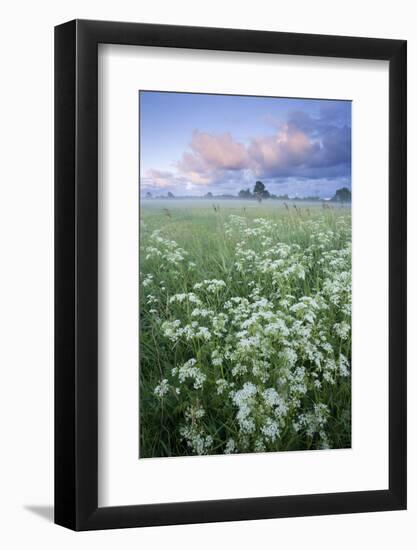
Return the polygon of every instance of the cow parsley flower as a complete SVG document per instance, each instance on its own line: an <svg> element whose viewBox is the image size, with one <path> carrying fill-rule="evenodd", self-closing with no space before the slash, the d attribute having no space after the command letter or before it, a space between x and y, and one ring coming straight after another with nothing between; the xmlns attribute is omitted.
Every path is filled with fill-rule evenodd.
<svg viewBox="0 0 417 550"><path fill-rule="evenodd" d="M168 381L167 379L163 379L155 388L154 390L154 394L160 398L162 398L167 394L169 390L169 386Z"/></svg>
<svg viewBox="0 0 417 550"><path fill-rule="evenodd" d="M222 356L221 356L220 352L216 349L212 352L211 357L211 361L213 366L221 366L223 362Z"/></svg>
<svg viewBox="0 0 417 550"><path fill-rule="evenodd" d="M206 380L206 375L197 367L195 367L196 361L193 357L185 363L179 367L174 367L172 370L172 375L177 376L180 382L183 383L188 379L195 381L193 385L194 389L201 389L203 385Z"/></svg>
<svg viewBox="0 0 417 550"><path fill-rule="evenodd" d="M216 381L217 390L217 394L220 395L221 395L226 391L229 386L229 383L224 379L220 379Z"/></svg>
<svg viewBox="0 0 417 550"><path fill-rule="evenodd" d="M234 440L233 438L229 438L226 444L224 454L230 454L234 453L236 449L236 445Z"/></svg>
<svg viewBox="0 0 417 550"><path fill-rule="evenodd" d="M265 424L261 427L261 431L264 436L266 440L273 442L279 437L280 433L278 423L274 420L268 418Z"/></svg>
<svg viewBox="0 0 417 550"><path fill-rule="evenodd" d="M350 334L350 325L347 323L343 321L344 322L334 324L333 328L334 328L335 333L342 339L340 340L347 340Z"/></svg>

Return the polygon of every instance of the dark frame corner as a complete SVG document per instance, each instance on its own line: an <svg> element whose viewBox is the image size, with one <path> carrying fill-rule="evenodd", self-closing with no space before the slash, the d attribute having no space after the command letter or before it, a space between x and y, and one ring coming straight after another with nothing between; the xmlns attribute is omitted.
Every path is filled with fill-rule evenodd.
<svg viewBox="0 0 417 550"><path fill-rule="evenodd" d="M84 530L317 515L406 509L406 136L406 41L272 32L76 20L55 27L55 523L76 530ZM389 61L389 354L389 490L328 494L317 494L115 507L98 508L97 449L98 418L97 299L97 202L98 166L97 143L98 111L97 48L99 43L135 45L382 60Z"/></svg>

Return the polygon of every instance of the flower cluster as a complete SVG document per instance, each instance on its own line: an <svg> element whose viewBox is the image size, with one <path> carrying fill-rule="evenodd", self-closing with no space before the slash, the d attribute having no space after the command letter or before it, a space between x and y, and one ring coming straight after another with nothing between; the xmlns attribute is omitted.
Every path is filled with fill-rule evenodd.
<svg viewBox="0 0 417 550"><path fill-rule="evenodd" d="M151 233L142 247L145 257L141 291L141 349L155 348L154 363L141 364L143 387L150 386L155 404L144 415L157 431L165 421L167 434L154 437L166 437L169 454L210 454L338 447L350 445L351 250L350 216L345 213L338 216L325 214L310 217L254 218L231 215L223 226L222 252L228 250L228 260L217 260L218 277L199 278L199 259L158 230Z"/></svg>

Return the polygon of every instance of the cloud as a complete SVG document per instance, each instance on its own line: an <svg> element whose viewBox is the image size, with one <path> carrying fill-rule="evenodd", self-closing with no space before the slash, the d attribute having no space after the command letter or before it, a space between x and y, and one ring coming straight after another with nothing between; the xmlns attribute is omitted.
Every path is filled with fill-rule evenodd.
<svg viewBox="0 0 417 550"><path fill-rule="evenodd" d="M252 139L248 149L251 160L252 169L258 177L267 176L276 176L292 171L296 168L310 164L312 159L320 152L320 144L316 141L311 140L306 133L295 126L287 123L275 135Z"/></svg>
<svg viewBox="0 0 417 550"><path fill-rule="evenodd" d="M167 171L162 171L154 169L146 170L145 177L141 177L141 184L146 187L160 188L162 189L171 187L173 185L174 173Z"/></svg>
<svg viewBox="0 0 417 550"><path fill-rule="evenodd" d="M322 180L326 178L350 178L351 166L351 127L345 123L349 119L350 105L345 102L338 104L331 102L323 105L319 115L314 117L304 111L293 111L289 113L285 122L271 122L275 127L275 131L267 135L252 137L244 144L234 139L230 133L215 134L196 130L192 134L188 149L175 164L175 172L148 170L142 182L154 188L189 189L195 186L230 188L242 186L256 178L264 178L271 182L285 179L304 178L312 180Z"/></svg>
<svg viewBox="0 0 417 550"><path fill-rule="evenodd" d="M224 171L239 171L249 166L249 159L247 150L244 145L234 140L232 136L228 133L216 135L196 130L193 133L190 145L191 152L184 152L181 159L177 162L177 167L180 173L198 185L207 185L211 183Z"/></svg>
<svg viewBox="0 0 417 550"><path fill-rule="evenodd" d="M169 171L164 171L153 169L145 171L145 176L141 176L141 185L143 189L152 193L160 194L162 190L169 191L178 191L183 192L184 190L189 191L193 189L194 185L188 180L182 176Z"/></svg>
<svg viewBox="0 0 417 550"><path fill-rule="evenodd" d="M255 164L255 172L258 177L290 177L299 176L313 179L327 177L350 175L351 151L351 128L345 122L347 118L346 113L342 112L340 107L329 104L329 107L323 107L319 118L315 118L302 111L294 111L289 114L287 122L280 125L275 135L254 139L249 146L250 155Z"/></svg>

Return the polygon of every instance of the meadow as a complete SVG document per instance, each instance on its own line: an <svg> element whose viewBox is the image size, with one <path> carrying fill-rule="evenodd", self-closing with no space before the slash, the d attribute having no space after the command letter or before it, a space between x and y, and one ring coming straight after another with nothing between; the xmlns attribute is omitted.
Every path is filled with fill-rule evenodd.
<svg viewBox="0 0 417 550"><path fill-rule="evenodd" d="M143 200L141 204L140 239L140 458L150 457L345 448L351 446L351 208L328 203L223 200Z"/></svg>

